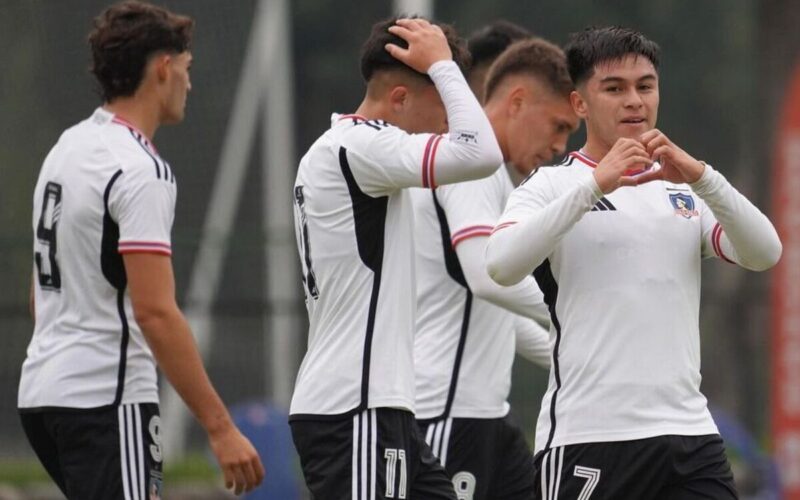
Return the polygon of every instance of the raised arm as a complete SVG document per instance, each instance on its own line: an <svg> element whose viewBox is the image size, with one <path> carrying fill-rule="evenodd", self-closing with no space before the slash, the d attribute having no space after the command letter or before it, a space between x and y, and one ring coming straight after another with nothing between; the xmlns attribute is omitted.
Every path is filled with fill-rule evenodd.
<svg viewBox="0 0 800 500"><path fill-rule="evenodd" d="M430 77L434 84L446 111L449 133L444 135L430 134L409 134L395 127L370 127L368 123L355 130L344 141L354 176L362 190L371 195L381 195L393 190L409 187L430 187L485 177L495 172L502 162L502 155L490 123L455 62L441 28L419 19L401 21L389 30L406 40L410 46L406 49L390 44L385 47L392 55L413 69Z"/></svg>
<svg viewBox="0 0 800 500"><path fill-rule="evenodd" d="M611 192L621 186L636 185L636 178L626 175L626 171L641 163L649 163L649 159L642 146L638 141L623 138L618 140L591 175L564 188L556 188L551 182L550 176L558 175L542 168L511 194L505 211L494 230L487 245L487 271L495 282L507 286L517 283L533 272L550 254L566 233L586 214L603 195Z"/></svg>

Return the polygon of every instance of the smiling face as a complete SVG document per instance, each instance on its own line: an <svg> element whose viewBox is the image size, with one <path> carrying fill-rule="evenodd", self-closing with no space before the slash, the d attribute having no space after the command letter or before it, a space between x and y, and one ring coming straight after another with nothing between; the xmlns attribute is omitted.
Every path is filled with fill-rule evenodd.
<svg viewBox="0 0 800 500"><path fill-rule="evenodd" d="M596 151L608 151L620 137L637 138L643 133L654 128L656 124L659 100L658 75L653 63L645 56L628 55L620 59L601 62L595 66L592 76L578 87L571 97L573 107L577 115L586 121L587 133L587 145Z"/></svg>

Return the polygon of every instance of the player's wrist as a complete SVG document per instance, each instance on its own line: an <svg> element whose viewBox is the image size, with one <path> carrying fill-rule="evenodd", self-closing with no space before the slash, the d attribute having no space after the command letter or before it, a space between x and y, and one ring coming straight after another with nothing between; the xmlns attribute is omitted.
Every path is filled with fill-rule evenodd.
<svg viewBox="0 0 800 500"><path fill-rule="evenodd" d="M213 439L227 434L233 430L235 426L229 414L225 411L202 420L201 423L209 437Z"/></svg>

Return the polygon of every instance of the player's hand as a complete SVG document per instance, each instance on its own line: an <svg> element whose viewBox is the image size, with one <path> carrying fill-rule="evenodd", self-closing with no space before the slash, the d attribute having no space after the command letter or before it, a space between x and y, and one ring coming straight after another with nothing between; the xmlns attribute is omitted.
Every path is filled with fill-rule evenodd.
<svg viewBox="0 0 800 500"><path fill-rule="evenodd" d="M648 168L653 163L642 143L635 139L627 138L620 138L597 166L593 174L596 182L603 193L608 194L622 186L634 186L640 183L637 176L626 175L627 171L642 171Z"/></svg>
<svg viewBox="0 0 800 500"><path fill-rule="evenodd" d="M231 425L225 429L209 434L209 439L212 450L223 472L226 488L231 489L237 496L243 492L248 492L260 485L265 475L265 471L259 456L252 444L235 426Z"/></svg>
<svg viewBox="0 0 800 500"><path fill-rule="evenodd" d="M398 19L395 25L388 28L389 32L405 40L408 44L408 48L403 48L395 44L386 44L385 48L392 56L418 72L426 74L431 65L439 61L452 59L452 54L446 38L441 28L423 19Z"/></svg>
<svg viewBox="0 0 800 500"><path fill-rule="evenodd" d="M642 183L658 179L664 180L674 183L693 183L700 179L705 169L705 165L671 142L667 136L657 129L653 129L643 134L640 139L651 159L659 162L661 168L646 172L637 177L638 182Z"/></svg>

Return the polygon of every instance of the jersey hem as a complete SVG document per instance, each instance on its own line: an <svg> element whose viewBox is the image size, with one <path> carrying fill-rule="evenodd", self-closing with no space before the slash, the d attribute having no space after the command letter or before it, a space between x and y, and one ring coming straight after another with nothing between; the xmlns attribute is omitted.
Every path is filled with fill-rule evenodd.
<svg viewBox="0 0 800 500"><path fill-rule="evenodd" d="M337 413L318 413L296 412L290 412L289 421L302 420L337 420L350 417L366 409L376 409L381 408L392 409L402 411L406 411L414 415L413 405L409 405L407 401L395 401L389 400L371 404L366 408L359 405L343 412Z"/></svg>
<svg viewBox="0 0 800 500"><path fill-rule="evenodd" d="M85 413L88 413L104 411L124 405L133 404L160 404L158 400L143 400L141 401L127 401L116 404L112 403L110 404L92 407L77 407L50 405L30 407L16 407L19 414L31 414L47 412Z"/></svg>
<svg viewBox="0 0 800 500"><path fill-rule="evenodd" d="M589 433L559 438L554 438L550 446L551 449L556 447L583 444L597 443L620 442L651 438L670 435L685 436L699 436L713 434L720 434L716 424L712 424L694 428L678 427L667 427L643 430L637 432L619 431L617 432ZM535 453L544 450L544 447L536 446ZM537 436L536 442L539 442L539 438L544 436Z"/></svg>

